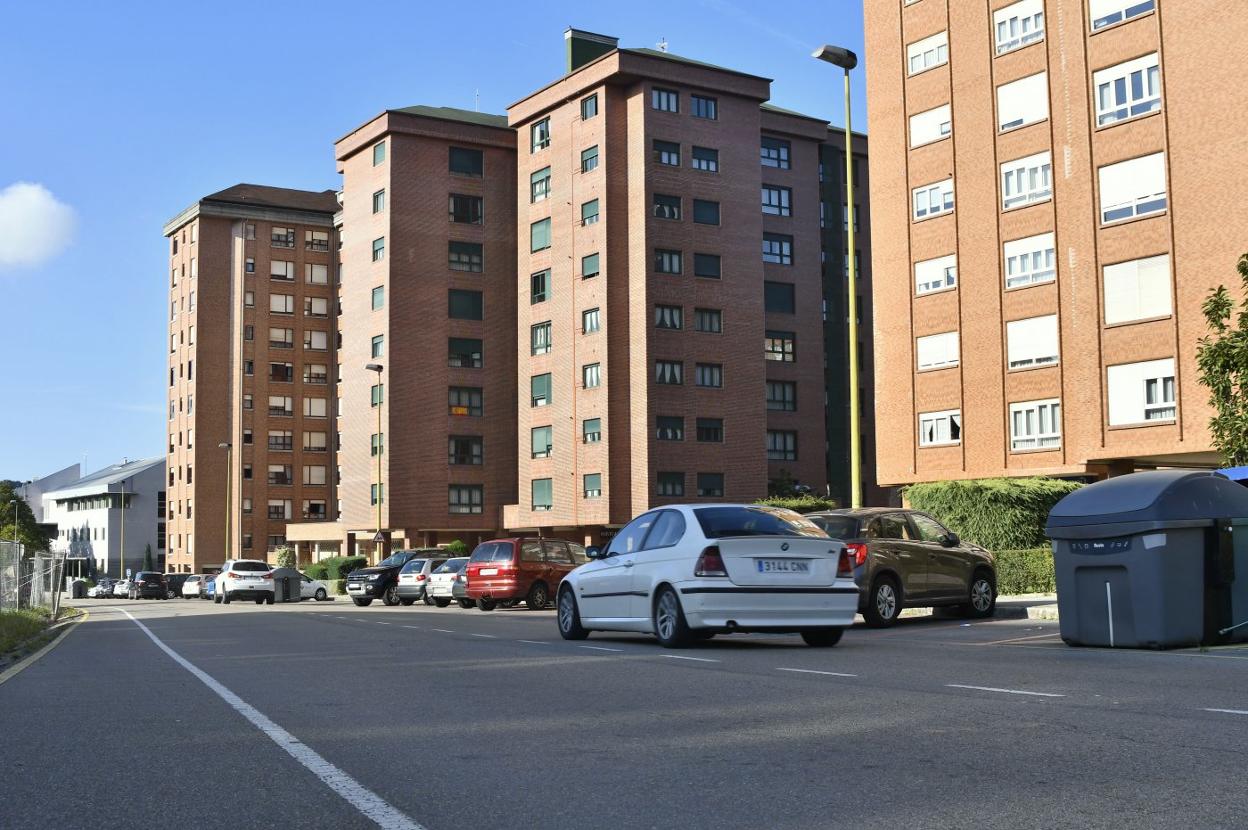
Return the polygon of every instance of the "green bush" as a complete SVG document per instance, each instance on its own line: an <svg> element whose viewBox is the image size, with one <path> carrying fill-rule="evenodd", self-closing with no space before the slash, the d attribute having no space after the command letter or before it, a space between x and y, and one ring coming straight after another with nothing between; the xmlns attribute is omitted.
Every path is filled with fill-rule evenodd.
<svg viewBox="0 0 1248 830"><path fill-rule="evenodd" d="M449 554L455 556L465 556L469 554L469 550L468 545L461 540L456 539L445 545L444 550Z"/></svg>
<svg viewBox="0 0 1248 830"><path fill-rule="evenodd" d="M305 567L304 572L311 579L324 581L329 579L328 570L324 561L311 563Z"/></svg>
<svg viewBox="0 0 1248 830"><path fill-rule="evenodd" d="M992 479L932 482L912 485L904 491L910 507L929 513L966 540L995 551L1008 551L1038 548L1048 543L1044 530L1050 510L1062 498L1080 487L1080 483L1050 478Z"/></svg>
<svg viewBox="0 0 1248 830"><path fill-rule="evenodd" d="M1050 547L1021 550L1004 550L996 553L997 588L1000 595L1036 593L1055 593L1054 561Z"/></svg>
<svg viewBox="0 0 1248 830"><path fill-rule="evenodd" d="M292 568L296 567L296 556L294 547L287 545L279 547L275 550L275 560L278 567Z"/></svg>
<svg viewBox="0 0 1248 830"><path fill-rule="evenodd" d="M333 588L335 595L346 595L346 579L339 579L334 582Z"/></svg>
<svg viewBox="0 0 1248 830"><path fill-rule="evenodd" d="M807 513L839 508L837 501L810 495L801 496L775 496L760 500L754 503L793 510L799 513Z"/></svg>
<svg viewBox="0 0 1248 830"><path fill-rule="evenodd" d="M362 556L341 556L328 558L318 563L326 567L327 579L338 580L343 579L353 570L367 566L367 558Z"/></svg>

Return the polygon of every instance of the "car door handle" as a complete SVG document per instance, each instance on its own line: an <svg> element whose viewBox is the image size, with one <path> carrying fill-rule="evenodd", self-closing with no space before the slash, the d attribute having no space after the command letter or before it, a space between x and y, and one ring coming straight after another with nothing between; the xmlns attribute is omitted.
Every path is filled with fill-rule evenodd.
<svg viewBox="0 0 1248 830"><path fill-rule="evenodd" d="M630 560L626 560L621 563L624 568L630 568L634 566L634 561Z"/></svg>

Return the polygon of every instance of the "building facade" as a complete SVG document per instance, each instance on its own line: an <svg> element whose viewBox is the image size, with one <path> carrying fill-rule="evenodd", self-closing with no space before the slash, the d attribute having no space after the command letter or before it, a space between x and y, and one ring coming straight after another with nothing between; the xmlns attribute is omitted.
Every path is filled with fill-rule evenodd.
<svg viewBox="0 0 1248 830"><path fill-rule="evenodd" d="M1195 367L1195 345L1206 329L1199 306L1212 287L1233 281L1248 222L1227 175L1226 160L1245 157L1245 134L1235 118L1246 98L1231 51L1246 26L1241 16L1211 14L1207 4L1159 0L998 0L981 4L933 0L868 0L865 7L869 97L875 307L889 309L875 323L877 429L890 438L878 448L879 478L886 484L1005 475L1097 476L1157 466L1215 466L1207 425L1211 413Z"/></svg>
<svg viewBox="0 0 1248 830"><path fill-rule="evenodd" d="M336 396L336 233L332 219L338 205L334 191L314 192L241 184L200 199L163 228L170 245L167 472L169 570L176 572L210 571L232 556L263 558L285 542L285 525L292 521L327 521L335 505L333 408Z"/></svg>
<svg viewBox="0 0 1248 830"><path fill-rule="evenodd" d="M27 502L37 523L45 523L43 505L43 494L49 491L59 489L81 478L81 468L79 464L75 463L53 473L24 482L16 488L16 494Z"/></svg>

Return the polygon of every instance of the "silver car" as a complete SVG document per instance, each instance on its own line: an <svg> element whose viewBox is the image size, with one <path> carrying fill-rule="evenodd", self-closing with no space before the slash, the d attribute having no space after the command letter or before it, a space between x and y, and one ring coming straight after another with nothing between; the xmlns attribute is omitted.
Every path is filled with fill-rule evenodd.
<svg viewBox="0 0 1248 830"><path fill-rule="evenodd" d="M468 562L468 557L457 557L448 560L433 570L430 576L426 594L437 607L447 607L455 598L453 593L456 579Z"/></svg>

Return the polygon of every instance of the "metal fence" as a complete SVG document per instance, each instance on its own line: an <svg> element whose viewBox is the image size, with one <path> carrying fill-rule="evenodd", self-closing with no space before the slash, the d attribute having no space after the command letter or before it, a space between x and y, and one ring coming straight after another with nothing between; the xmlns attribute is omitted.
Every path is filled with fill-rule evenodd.
<svg viewBox="0 0 1248 830"><path fill-rule="evenodd" d="M65 563L65 555L56 553L37 553L25 558L23 546L12 542L0 542L0 610L13 610L21 608L40 607L51 608L54 613L60 608L61 586Z"/></svg>

